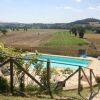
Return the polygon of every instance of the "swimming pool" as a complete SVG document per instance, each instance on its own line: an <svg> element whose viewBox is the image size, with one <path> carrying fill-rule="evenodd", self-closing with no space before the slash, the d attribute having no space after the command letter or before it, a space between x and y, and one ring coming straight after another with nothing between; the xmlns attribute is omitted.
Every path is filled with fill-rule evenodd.
<svg viewBox="0 0 100 100"><path fill-rule="evenodd" d="M44 60L47 61L49 59L51 63L50 62L52 68L53 67L57 67L68 68L75 69L79 67L79 66L86 67L87 67L90 62L90 60L79 59L75 58L65 57L50 55L41 55L37 58L40 60ZM33 53L32 55L29 55L26 57L30 58L34 57ZM45 62L43 62L43 63L43 64L45 68L47 63ZM31 67L34 67L34 65L31 65Z"/></svg>

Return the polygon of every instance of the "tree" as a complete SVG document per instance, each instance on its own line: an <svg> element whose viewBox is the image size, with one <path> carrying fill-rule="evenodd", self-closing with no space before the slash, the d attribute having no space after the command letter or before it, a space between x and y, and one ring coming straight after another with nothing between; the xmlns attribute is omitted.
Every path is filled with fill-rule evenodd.
<svg viewBox="0 0 100 100"><path fill-rule="evenodd" d="M100 28L95 28L95 32L99 34L100 34Z"/></svg>
<svg viewBox="0 0 100 100"><path fill-rule="evenodd" d="M29 29L27 27L23 27L24 31L27 31Z"/></svg>
<svg viewBox="0 0 100 100"><path fill-rule="evenodd" d="M84 28L80 26L79 28L78 26L78 33L80 38L83 38L84 37L85 29Z"/></svg>
<svg viewBox="0 0 100 100"><path fill-rule="evenodd" d="M4 61L8 58L10 58L7 56L14 56L21 57L21 53L19 52L15 52L15 49L9 47L5 47L3 43L1 41L0 43L0 63Z"/></svg>
<svg viewBox="0 0 100 100"><path fill-rule="evenodd" d="M77 28L76 27L72 27L70 31L70 32L76 36L77 36Z"/></svg>
<svg viewBox="0 0 100 100"><path fill-rule="evenodd" d="M0 63L1 63L8 59L8 58L13 56L14 57L21 57L21 53L19 52L15 52L15 49L7 47L6 48L2 42L0 42ZM23 73L21 69L19 67L15 67L15 64L14 66L15 70L14 71L15 74L13 75L16 75L18 77L16 78L21 80L19 82L20 84L20 90L24 91L24 79L25 73ZM4 82L1 76L0 78L0 83L1 81L0 86L0 91L3 90L7 89L6 88L7 86L8 88L7 83L4 79ZM19 65L23 65L24 61L20 60L17 62L21 64ZM21 75L20 76L19 78L17 75ZM19 69L20 69L20 70L19 71ZM2 83L3 82L5 83Z"/></svg>
<svg viewBox="0 0 100 100"><path fill-rule="evenodd" d="M2 29L1 32L3 35L7 35L6 34L8 31L5 29Z"/></svg>

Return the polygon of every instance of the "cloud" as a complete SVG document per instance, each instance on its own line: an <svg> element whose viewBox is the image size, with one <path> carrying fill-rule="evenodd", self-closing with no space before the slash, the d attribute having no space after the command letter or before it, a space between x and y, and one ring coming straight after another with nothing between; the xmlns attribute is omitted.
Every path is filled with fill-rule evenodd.
<svg viewBox="0 0 100 100"><path fill-rule="evenodd" d="M56 9L60 9L69 10L73 10L74 8L70 6L60 6L56 7Z"/></svg>
<svg viewBox="0 0 100 100"><path fill-rule="evenodd" d="M56 9L63 9L63 7L59 6L57 6Z"/></svg>
<svg viewBox="0 0 100 100"><path fill-rule="evenodd" d="M60 9L72 11L77 12L81 12L81 10L76 8L74 8L70 6L63 6L65 7L59 6L61 7L56 7L56 9Z"/></svg>
<svg viewBox="0 0 100 100"><path fill-rule="evenodd" d="M97 7L88 7L89 11L90 10L100 11L100 6L95 6Z"/></svg>
<svg viewBox="0 0 100 100"><path fill-rule="evenodd" d="M92 7L88 7L89 10L94 10L96 8Z"/></svg>
<svg viewBox="0 0 100 100"><path fill-rule="evenodd" d="M74 0L77 2L81 2L83 0Z"/></svg>
<svg viewBox="0 0 100 100"><path fill-rule="evenodd" d="M72 7L68 6L62 8L66 9L74 9Z"/></svg>
<svg viewBox="0 0 100 100"><path fill-rule="evenodd" d="M58 9L62 9L69 10L74 9L70 6L63 6L65 7L60 6L55 8Z"/></svg>

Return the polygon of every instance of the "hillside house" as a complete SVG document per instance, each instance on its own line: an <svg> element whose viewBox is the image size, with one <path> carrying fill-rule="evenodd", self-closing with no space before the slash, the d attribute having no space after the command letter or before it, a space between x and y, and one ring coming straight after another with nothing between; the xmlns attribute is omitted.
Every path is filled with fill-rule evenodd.
<svg viewBox="0 0 100 100"><path fill-rule="evenodd" d="M99 27L100 29L100 22L89 22L89 25L93 27Z"/></svg>

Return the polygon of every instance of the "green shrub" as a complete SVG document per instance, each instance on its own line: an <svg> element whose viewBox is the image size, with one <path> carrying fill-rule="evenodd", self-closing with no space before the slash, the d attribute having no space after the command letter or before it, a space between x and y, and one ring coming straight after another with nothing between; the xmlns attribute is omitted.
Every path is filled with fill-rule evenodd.
<svg viewBox="0 0 100 100"><path fill-rule="evenodd" d="M1 76L0 77L0 92L4 92L9 90L9 85L6 79Z"/></svg>
<svg viewBox="0 0 100 100"><path fill-rule="evenodd" d="M73 73L73 70L69 69L71 68L67 68L61 71L63 75L64 74L69 74L69 75Z"/></svg>
<svg viewBox="0 0 100 100"><path fill-rule="evenodd" d="M99 83L100 85L100 77L98 76L96 76L96 80L98 84Z"/></svg>
<svg viewBox="0 0 100 100"><path fill-rule="evenodd" d="M38 91L39 89L40 88L36 85L32 85L31 83L26 86L26 90L27 92Z"/></svg>

